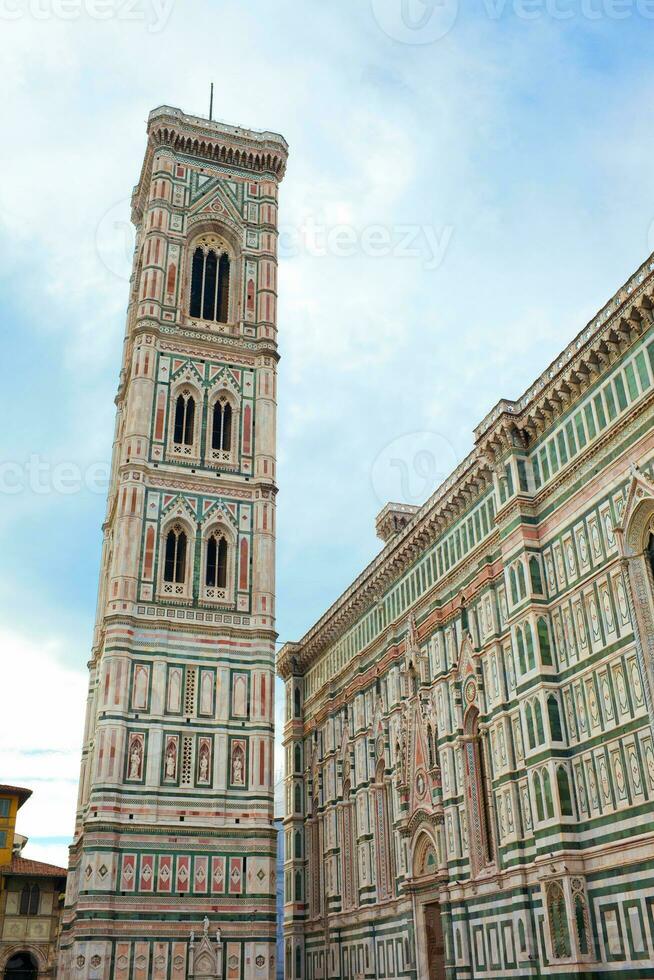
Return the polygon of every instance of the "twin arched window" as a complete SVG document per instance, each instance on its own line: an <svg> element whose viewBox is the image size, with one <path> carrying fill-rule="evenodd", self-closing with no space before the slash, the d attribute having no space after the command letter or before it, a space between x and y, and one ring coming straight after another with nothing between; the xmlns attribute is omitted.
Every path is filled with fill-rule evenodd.
<svg viewBox="0 0 654 980"><path fill-rule="evenodd" d="M26 916L38 915L40 900L40 889L37 883L29 884L24 885L21 893L19 914Z"/></svg>
<svg viewBox="0 0 654 980"><path fill-rule="evenodd" d="M216 250L212 247L206 250L199 244L193 255L191 273L190 316L222 323L228 323L230 263L228 256L224 252L219 256Z"/></svg>
<svg viewBox="0 0 654 980"><path fill-rule="evenodd" d="M175 525L167 534L165 542L164 569L164 582L170 583L181 584L185 582L186 571L187 537L185 532L180 525Z"/></svg>
<svg viewBox="0 0 654 980"><path fill-rule="evenodd" d="M213 408L212 431L212 449L216 451L230 452L232 444L232 423L233 415L232 406L226 398L219 398L215 403Z"/></svg>
<svg viewBox="0 0 654 980"><path fill-rule="evenodd" d="M227 562L228 548L226 539L218 532L213 532L208 539L206 547L206 562L205 583L208 588L218 588L225 589L227 585Z"/></svg>
<svg viewBox="0 0 654 980"><path fill-rule="evenodd" d="M173 442L178 445L183 446L192 446L194 441L195 411L195 400L189 391L183 391L178 396L175 403Z"/></svg>
<svg viewBox="0 0 654 980"><path fill-rule="evenodd" d="M164 592L183 595L185 586L192 578L187 569L189 546L187 533L180 523L176 523L165 535L164 544L163 573ZM226 599L229 579L228 571L229 553L229 545L223 533L218 529L210 534L206 541L205 548L204 597L210 599Z"/></svg>

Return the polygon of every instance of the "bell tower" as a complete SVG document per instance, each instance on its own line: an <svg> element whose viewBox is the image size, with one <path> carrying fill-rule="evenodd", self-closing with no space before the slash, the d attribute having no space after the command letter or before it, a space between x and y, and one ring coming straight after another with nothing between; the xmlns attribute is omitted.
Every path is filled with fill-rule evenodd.
<svg viewBox="0 0 654 980"><path fill-rule="evenodd" d="M67 980L183 980L212 958L191 947L191 934L204 935L221 977L242 979L275 977L275 835L273 817L277 325L277 208L288 148L282 136L221 124L163 105L149 114L145 160L131 203L136 237L104 536L74 841L71 852L58 975Z"/></svg>

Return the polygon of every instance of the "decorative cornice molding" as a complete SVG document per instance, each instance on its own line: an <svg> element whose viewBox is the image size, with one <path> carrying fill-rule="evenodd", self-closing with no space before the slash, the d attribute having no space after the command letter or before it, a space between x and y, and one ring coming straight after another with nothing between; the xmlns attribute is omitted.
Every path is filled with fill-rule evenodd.
<svg viewBox="0 0 654 980"><path fill-rule="evenodd" d="M400 532L392 539L298 643L292 645L292 655L301 674L373 604L378 601L383 593L443 531L449 527L492 482L497 461L512 445L527 449L535 433L550 427L561 412L566 410L654 321L654 252L647 260L519 400L514 402L502 400L475 430L476 446ZM606 433L577 461L563 468L554 485L557 489L574 474L577 478L590 467L598 449L618 430L628 426L634 417L629 415ZM277 668L282 679L291 676L289 645L285 645L278 655ZM537 505L554 490L548 484L537 496Z"/></svg>

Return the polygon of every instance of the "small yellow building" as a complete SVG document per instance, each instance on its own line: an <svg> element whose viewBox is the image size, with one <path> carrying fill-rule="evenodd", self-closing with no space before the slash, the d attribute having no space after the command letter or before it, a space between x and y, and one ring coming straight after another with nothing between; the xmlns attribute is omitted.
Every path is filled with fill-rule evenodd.
<svg viewBox="0 0 654 980"><path fill-rule="evenodd" d="M19 787L0 785L0 980L32 980L38 978L55 976L56 955L66 876L65 869L52 865L24 858L22 852L28 838L16 833L17 812L31 795L31 790Z"/></svg>

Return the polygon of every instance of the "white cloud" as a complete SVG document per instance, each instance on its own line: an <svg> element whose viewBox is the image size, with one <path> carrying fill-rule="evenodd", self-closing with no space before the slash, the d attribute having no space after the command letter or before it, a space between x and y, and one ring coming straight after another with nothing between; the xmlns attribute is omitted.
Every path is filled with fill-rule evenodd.
<svg viewBox="0 0 654 980"><path fill-rule="evenodd" d="M0 770L2 781L32 789L33 795L19 811L16 831L31 838L72 837L74 822L87 683L85 671L63 667L59 660L65 640L42 640L5 628L0 628L0 648L3 653L3 722L0 731ZM59 844L40 845L36 842L27 846L24 856L39 860L46 847L59 854L58 864L66 847Z"/></svg>

